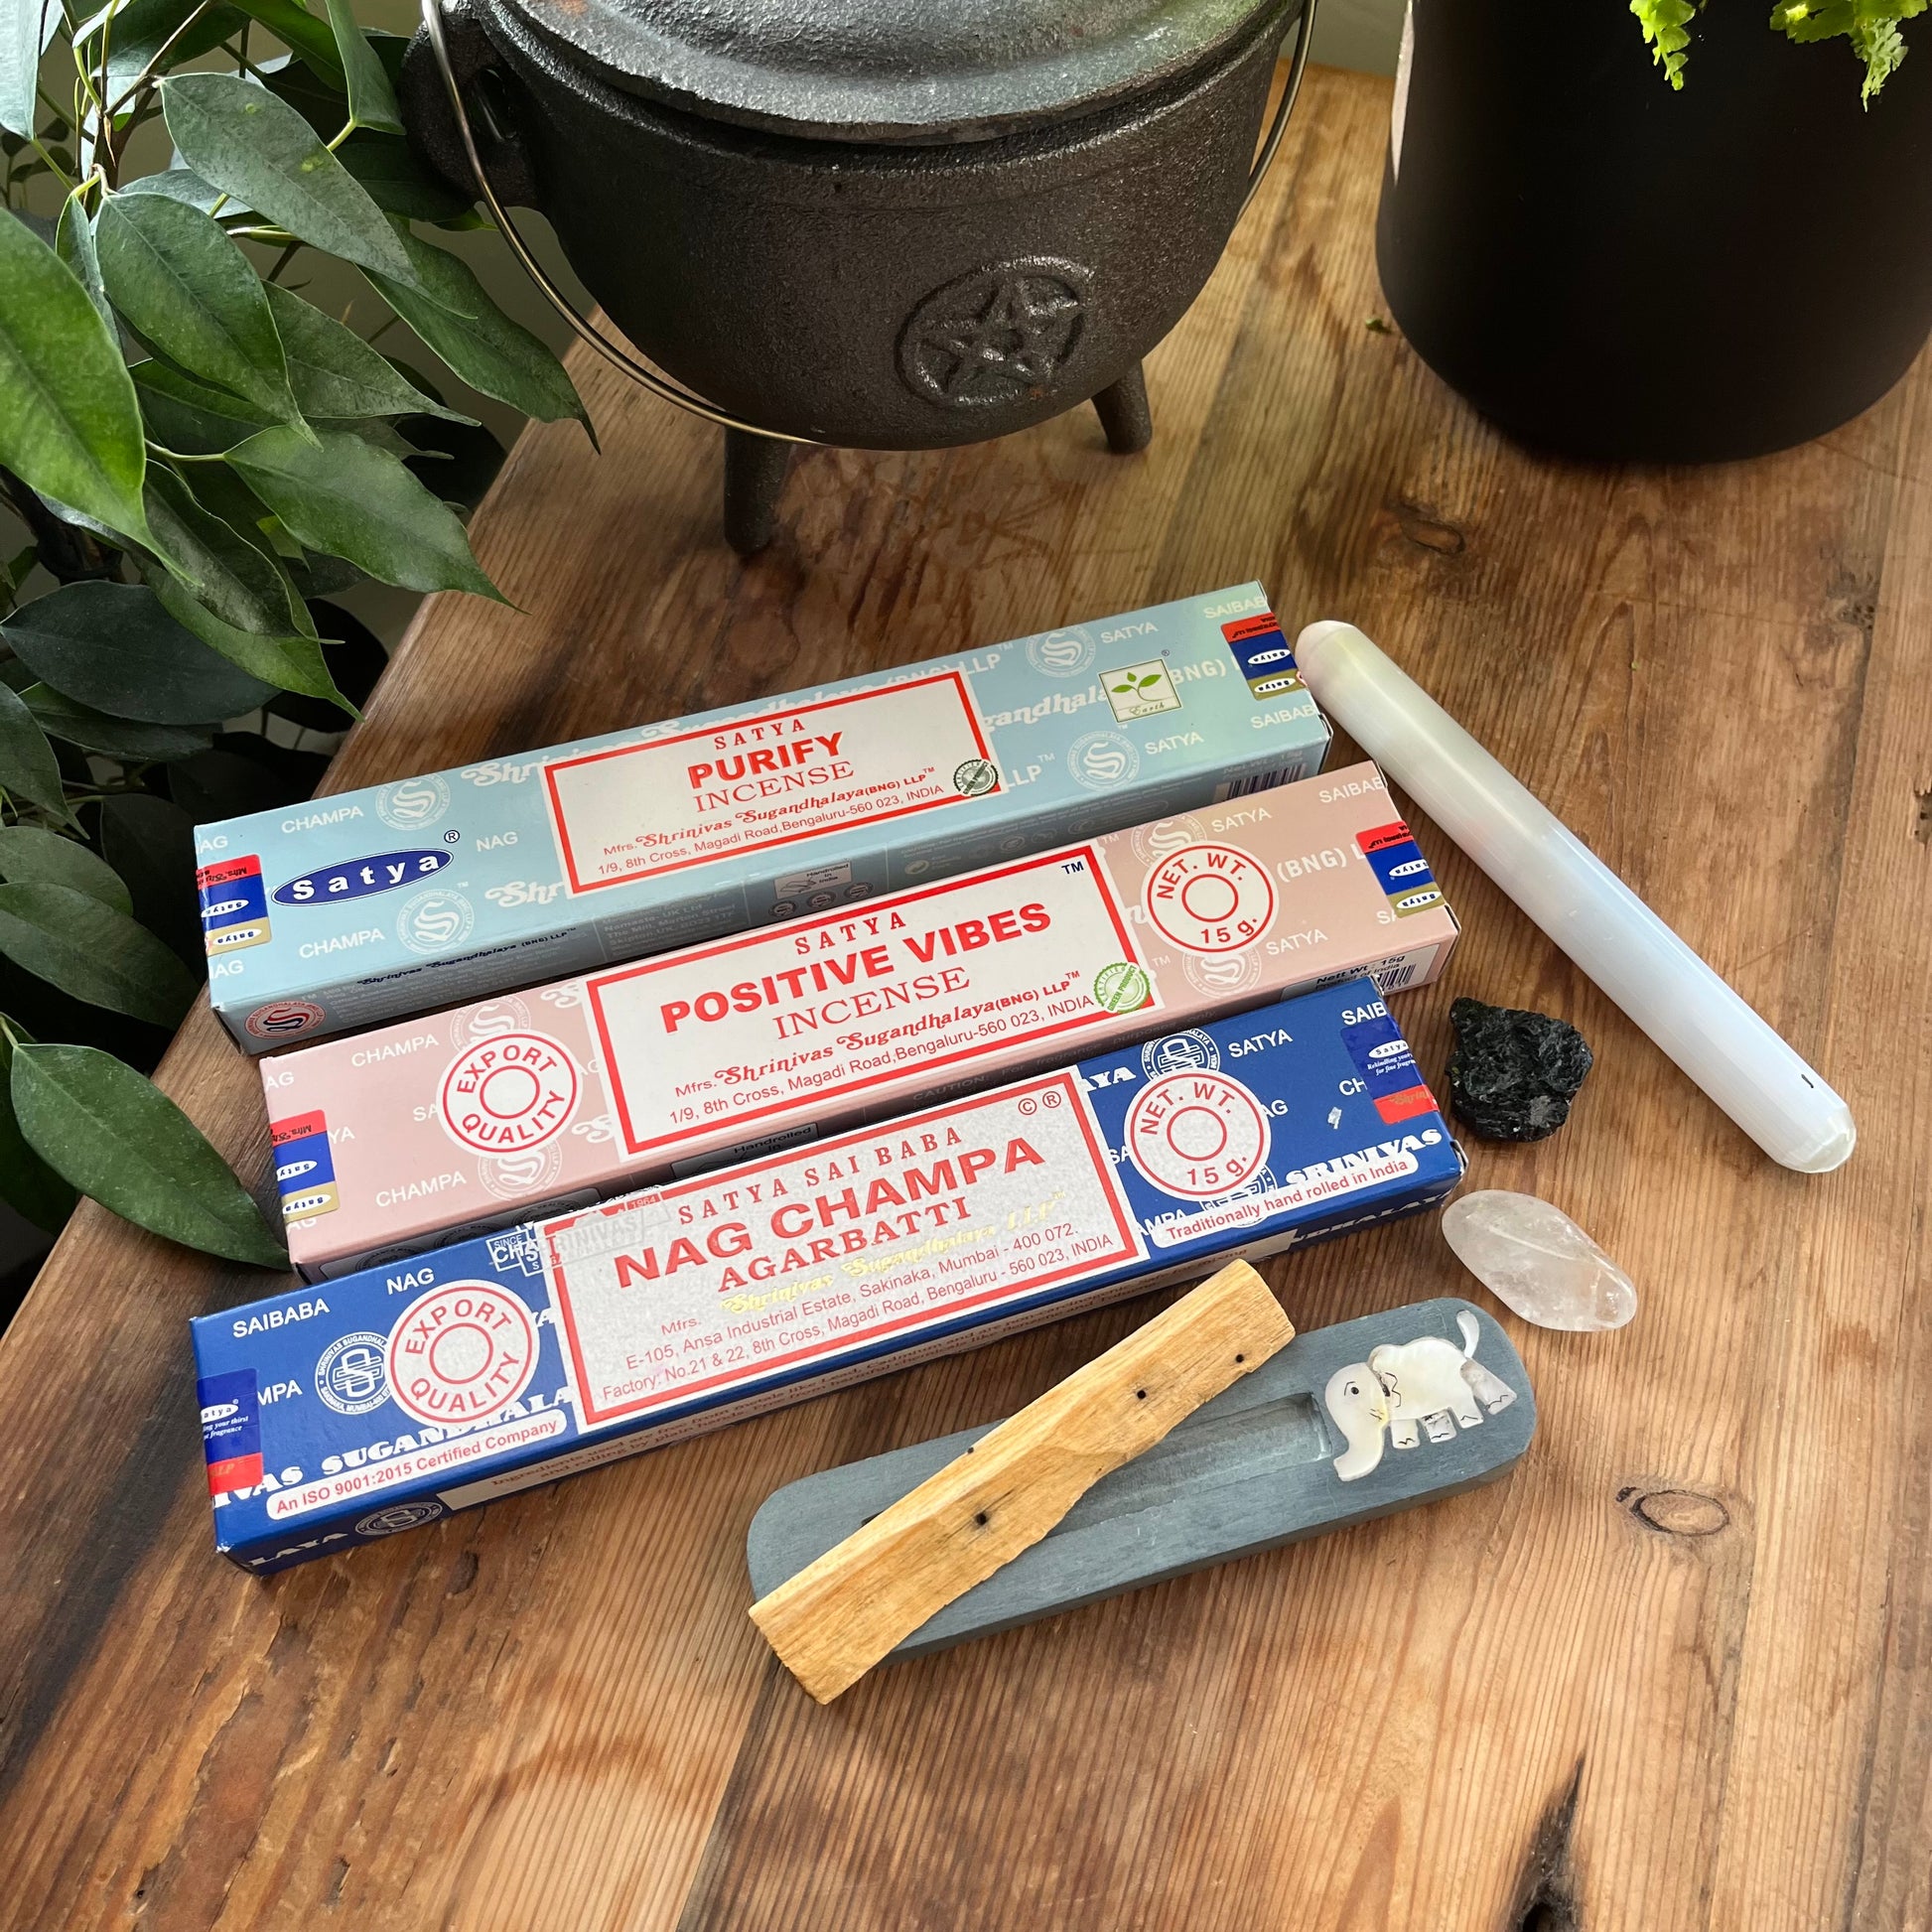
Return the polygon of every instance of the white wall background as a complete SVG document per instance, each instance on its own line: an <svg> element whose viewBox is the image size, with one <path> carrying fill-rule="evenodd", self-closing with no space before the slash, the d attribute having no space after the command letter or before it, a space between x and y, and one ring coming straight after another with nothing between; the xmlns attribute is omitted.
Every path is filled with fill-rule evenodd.
<svg viewBox="0 0 1932 1932"><path fill-rule="evenodd" d="M1329 65L1386 73L1394 72L1403 12L1403 0L1320 0L1311 59Z"/></svg>

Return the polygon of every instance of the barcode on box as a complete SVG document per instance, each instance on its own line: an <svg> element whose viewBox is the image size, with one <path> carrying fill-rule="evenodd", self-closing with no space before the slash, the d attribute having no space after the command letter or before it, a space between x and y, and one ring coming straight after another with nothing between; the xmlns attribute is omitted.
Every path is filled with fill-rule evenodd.
<svg viewBox="0 0 1932 1932"><path fill-rule="evenodd" d="M1439 948L1432 946L1394 957L1367 969L1367 974L1379 992L1385 996L1405 989L1435 966Z"/></svg>
<svg viewBox="0 0 1932 1932"><path fill-rule="evenodd" d="M1217 788L1215 795L1216 803L1270 789L1298 780L1307 774L1300 765L1278 768L1228 781Z"/></svg>

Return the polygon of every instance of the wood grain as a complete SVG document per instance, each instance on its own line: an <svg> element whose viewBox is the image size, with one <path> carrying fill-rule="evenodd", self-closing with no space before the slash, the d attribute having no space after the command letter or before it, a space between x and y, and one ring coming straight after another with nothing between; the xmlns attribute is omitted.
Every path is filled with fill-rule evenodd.
<svg viewBox="0 0 1932 1932"><path fill-rule="evenodd" d="M1418 828L1467 931L1446 982L1399 1005L1427 1068L1440 1072L1455 993L1565 1013L1599 1054L1569 1128L1533 1149L1471 1148L1473 1185L1532 1188L1576 1215L1638 1282L1637 1320L1607 1337L1511 1328L1540 1401L1538 1442L1505 1483L874 1675L828 1711L799 1692L745 1619L744 1532L759 1501L803 1472L1009 1414L1148 1317L1146 1303L1091 1313L258 1583L212 1557L184 1322L263 1286L81 1210L0 1351L0 1925L24 1928L479 1928L490 1932L1050 1929L1764 1932L1932 1927L1932 361L1833 437L1752 465L1638 471L1539 461L1503 443L1366 317L1380 313L1370 243L1390 95L1385 81L1316 71L1277 169L1200 303L1150 363L1154 447L1113 460L1084 412L1003 443L931 456L813 452L796 466L774 550L748 566L718 541L714 438L579 363L606 456L563 427L525 436L476 526L481 554L519 609L434 600L331 776L338 789L836 676L1259 576L1288 621L1350 617L1486 742L1817 1064L1859 1115L1860 1152L1838 1175L1786 1174L1760 1158L1425 821ZM1430 1221L1417 1219L1283 1259L1267 1271L1308 1328L1467 1286ZM266 1155L255 1076L199 1012L165 1064L168 1089L250 1173Z"/></svg>
<svg viewBox="0 0 1932 1932"><path fill-rule="evenodd" d="M1049 1533L1094 1483L1153 1447L1204 1403L1269 1360L1296 1332L1263 1280L1249 1265L1238 1260L1213 1274L1148 1322L1035 1399L831 1549L753 1604L749 1613L787 1668L820 1705L831 1702L945 1606Z"/></svg>

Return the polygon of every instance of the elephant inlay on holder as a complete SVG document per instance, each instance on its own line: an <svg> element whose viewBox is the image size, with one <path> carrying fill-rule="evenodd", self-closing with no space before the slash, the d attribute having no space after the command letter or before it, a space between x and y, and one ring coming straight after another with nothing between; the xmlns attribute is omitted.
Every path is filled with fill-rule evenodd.
<svg viewBox="0 0 1932 1932"><path fill-rule="evenodd" d="M1480 1331L1475 1315L1465 1308L1455 1318L1465 1344L1461 1350L1442 1336L1422 1336L1402 1344L1385 1343L1370 1350L1366 1362L1345 1365L1328 1379L1323 1398L1325 1408L1349 1447L1334 1462L1335 1473L1345 1482L1368 1476L1379 1464L1383 1455L1385 1428L1397 1450L1417 1448L1419 1425L1433 1443L1452 1440L1456 1424L1466 1429L1481 1425L1483 1408L1494 1416L1516 1400L1513 1390L1473 1358Z"/></svg>

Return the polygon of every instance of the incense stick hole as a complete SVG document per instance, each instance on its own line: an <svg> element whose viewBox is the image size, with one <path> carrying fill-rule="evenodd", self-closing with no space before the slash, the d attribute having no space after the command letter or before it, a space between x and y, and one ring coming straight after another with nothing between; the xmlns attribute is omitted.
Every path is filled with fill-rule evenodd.
<svg viewBox="0 0 1932 1932"><path fill-rule="evenodd" d="M1237 1353L1234 1359L1237 1365L1245 1362L1245 1353Z"/></svg>
<svg viewBox="0 0 1932 1932"><path fill-rule="evenodd" d="M988 1526L989 1520L988 1514L982 1511L975 1514L976 1526L983 1528Z"/></svg>
<svg viewBox="0 0 1932 1932"><path fill-rule="evenodd" d="M1144 1388L1136 1390L1136 1400L1145 1400L1147 1396L1147 1390Z"/></svg>

